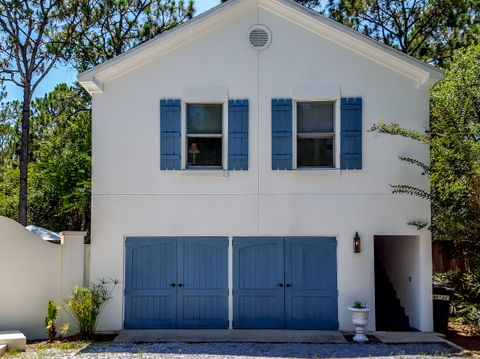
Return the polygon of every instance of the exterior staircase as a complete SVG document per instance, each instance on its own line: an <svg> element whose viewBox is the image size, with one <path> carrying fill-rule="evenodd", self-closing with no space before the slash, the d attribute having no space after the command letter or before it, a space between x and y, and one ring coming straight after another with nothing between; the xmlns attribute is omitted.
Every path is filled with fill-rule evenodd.
<svg viewBox="0 0 480 359"><path fill-rule="evenodd" d="M413 331L409 324L409 317L405 314L405 310L402 306L395 290L382 264L378 258L375 258L375 299L376 321L376 331Z"/></svg>

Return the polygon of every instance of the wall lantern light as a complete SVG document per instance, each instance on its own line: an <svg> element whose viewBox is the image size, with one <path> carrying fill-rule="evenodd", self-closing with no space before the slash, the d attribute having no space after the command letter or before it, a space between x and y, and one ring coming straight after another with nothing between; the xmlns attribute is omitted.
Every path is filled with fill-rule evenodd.
<svg viewBox="0 0 480 359"><path fill-rule="evenodd" d="M354 237L353 239L354 249L354 253L360 253L361 251L361 240L358 234L358 232L356 232Z"/></svg>

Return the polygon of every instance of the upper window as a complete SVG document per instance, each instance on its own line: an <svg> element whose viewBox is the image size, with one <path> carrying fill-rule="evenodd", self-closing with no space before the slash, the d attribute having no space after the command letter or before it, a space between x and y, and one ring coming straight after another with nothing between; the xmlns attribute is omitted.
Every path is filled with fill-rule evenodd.
<svg viewBox="0 0 480 359"><path fill-rule="evenodd" d="M187 162L186 164L187 168L194 168L198 167L205 168L222 168L223 107L223 104L186 104L186 116Z"/></svg>
<svg viewBox="0 0 480 359"><path fill-rule="evenodd" d="M334 130L334 102L296 102L297 133L297 168L328 167L334 167L334 139L335 135Z"/></svg>

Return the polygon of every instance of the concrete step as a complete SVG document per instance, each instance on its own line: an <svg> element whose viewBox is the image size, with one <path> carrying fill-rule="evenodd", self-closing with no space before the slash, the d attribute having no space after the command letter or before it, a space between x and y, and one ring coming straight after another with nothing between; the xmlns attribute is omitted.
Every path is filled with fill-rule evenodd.
<svg viewBox="0 0 480 359"><path fill-rule="evenodd" d="M26 338L24 334L17 330L12 330L14 331L0 331L0 345L7 345L9 349L13 348L18 350L21 351L25 351L26 349Z"/></svg>
<svg viewBox="0 0 480 359"><path fill-rule="evenodd" d="M6 353L7 349L7 345L5 344L0 344L0 357L2 356Z"/></svg>

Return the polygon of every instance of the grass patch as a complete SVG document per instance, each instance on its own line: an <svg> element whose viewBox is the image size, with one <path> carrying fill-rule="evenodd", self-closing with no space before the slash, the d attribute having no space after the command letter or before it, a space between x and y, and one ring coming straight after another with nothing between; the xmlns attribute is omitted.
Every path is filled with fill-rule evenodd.
<svg viewBox="0 0 480 359"><path fill-rule="evenodd" d="M91 343L88 341L84 341L80 340L78 341L56 341L51 343L47 342L42 342L36 345L36 349L39 350L48 350L52 349L59 350L76 350L80 349Z"/></svg>
<svg viewBox="0 0 480 359"><path fill-rule="evenodd" d="M11 348L10 350L9 348L2 358L3 359L10 358L14 358L19 356L22 352L21 352L14 348Z"/></svg>
<svg viewBox="0 0 480 359"><path fill-rule="evenodd" d="M35 353L37 358L49 358L48 351L52 350L65 351L77 351L85 347L92 342L88 341L80 340L66 340L64 341L56 341L52 343L46 342L37 342L29 344L28 343L26 352L15 350L17 349L9 349L5 355L5 356L0 359L6 359L15 358L19 359L27 357L30 357L32 353Z"/></svg>

